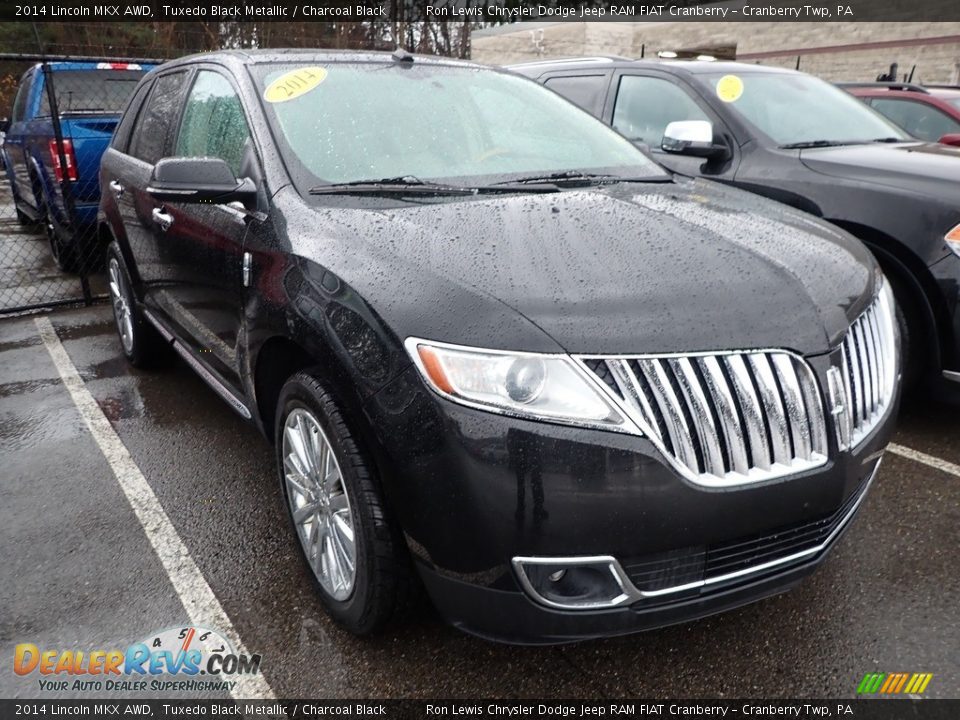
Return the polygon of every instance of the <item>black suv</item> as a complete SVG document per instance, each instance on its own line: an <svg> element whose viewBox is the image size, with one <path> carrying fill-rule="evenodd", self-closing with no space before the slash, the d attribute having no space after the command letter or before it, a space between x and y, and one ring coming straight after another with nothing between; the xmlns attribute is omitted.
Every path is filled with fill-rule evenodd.
<svg viewBox="0 0 960 720"><path fill-rule="evenodd" d="M834 227L779 204L707 181L675 178L602 123L528 79L467 63L394 54L232 51L185 58L150 72L136 91L102 164L101 233L111 238L108 262L113 308L124 354L136 365L148 364L172 347L237 411L275 442L278 472L295 537L330 615L356 633L372 632L393 616L421 580L440 611L459 628L513 642L553 642L632 631L705 615L783 591L818 565L864 499L889 436L898 396L898 347L892 293L863 245Z"/></svg>
<svg viewBox="0 0 960 720"><path fill-rule="evenodd" d="M898 301L905 360L904 377L910 385L938 375L960 383L960 148L916 141L891 122L841 90L810 75L778 68L727 62L632 60L605 58L582 58L515 65L511 69L545 84L595 115L630 139L647 146L658 162L675 172L721 181L777 200L827 220L859 238L870 248L893 286Z"/></svg>

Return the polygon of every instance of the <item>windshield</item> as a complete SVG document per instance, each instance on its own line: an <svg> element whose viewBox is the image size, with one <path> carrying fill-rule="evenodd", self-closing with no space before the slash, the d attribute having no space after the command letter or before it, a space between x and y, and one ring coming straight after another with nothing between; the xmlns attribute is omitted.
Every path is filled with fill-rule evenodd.
<svg viewBox="0 0 960 720"><path fill-rule="evenodd" d="M532 175L573 171L610 174L627 177L666 178L666 173L631 143L582 110L530 80L486 69L419 64L369 63L328 63L324 67L286 64L254 65L252 71L289 171L301 191L317 185L413 176L422 181L452 181L477 184Z"/></svg>
<svg viewBox="0 0 960 720"><path fill-rule="evenodd" d="M146 71L142 70L112 70L82 70L56 71L52 74L58 111L62 113L120 113L131 94ZM40 115L50 115L48 95L44 93L42 97Z"/></svg>
<svg viewBox="0 0 960 720"><path fill-rule="evenodd" d="M744 118L779 145L811 143L851 144L881 139L910 139L903 131L847 92L810 75L779 73L764 74L750 72L735 76L719 73L701 75L699 79ZM740 82L730 82L731 77L737 78Z"/></svg>

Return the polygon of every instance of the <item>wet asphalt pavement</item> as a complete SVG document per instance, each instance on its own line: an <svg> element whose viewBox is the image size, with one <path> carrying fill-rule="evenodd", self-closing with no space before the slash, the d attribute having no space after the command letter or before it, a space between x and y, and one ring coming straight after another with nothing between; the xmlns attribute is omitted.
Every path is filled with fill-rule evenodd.
<svg viewBox="0 0 960 720"><path fill-rule="evenodd" d="M960 477L889 452L859 516L821 569L792 592L708 619L628 637L560 647L523 648L491 644L450 629L425 605L413 619L375 639L357 640L331 624L313 594L288 529L270 447L179 360L163 371L132 370L122 358L108 305L49 314L70 359L147 480L248 649L263 656L262 672L278 697L356 697L697 698L852 697L865 672L928 672L934 675L925 695L960 698ZM0 697L37 697L36 677L19 678L9 670L15 644L23 642L64 649L125 647L157 630L187 623L187 615L137 519L59 377L31 317L0 319L0 490ZM960 403L930 402L906 413L894 442L960 465Z"/></svg>

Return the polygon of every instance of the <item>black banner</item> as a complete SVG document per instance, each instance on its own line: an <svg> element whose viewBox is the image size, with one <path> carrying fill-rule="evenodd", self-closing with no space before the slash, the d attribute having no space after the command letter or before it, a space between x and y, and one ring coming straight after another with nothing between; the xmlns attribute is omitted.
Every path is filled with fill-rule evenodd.
<svg viewBox="0 0 960 720"><path fill-rule="evenodd" d="M960 700L726 700L722 701L700 700L667 701L663 700L456 700L225 700L100 700L0 700L0 718L92 718L140 717L161 720L172 718L281 718L310 720L335 717L404 719L409 718L464 718L475 717L514 719L629 718L664 718L682 719L710 718L760 720L767 718L818 720L822 718L849 718L855 720L955 720L960 716Z"/></svg>
<svg viewBox="0 0 960 720"><path fill-rule="evenodd" d="M731 22L769 21L810 22L935 21L960 20L960 4L952 0L917 0L913 3L890 0L730 0L708 4L697 0L665 0L661 3L605 0L142 0L40 0L36 2L4 2L0 8L0 21L60 22L81 20L85 22L110 21L297 22L383 22L401 20L506 23L529 21L621 21L638 22L718 21Z"/></svg>

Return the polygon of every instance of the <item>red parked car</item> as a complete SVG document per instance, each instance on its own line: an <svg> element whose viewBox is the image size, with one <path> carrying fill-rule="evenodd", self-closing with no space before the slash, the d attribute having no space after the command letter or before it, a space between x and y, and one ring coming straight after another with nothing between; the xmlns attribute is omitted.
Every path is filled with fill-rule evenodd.
<svg viewBox="0 0 960 720"><path fill-rule="evenodd" d="M921 86L908 83L875 82L860 84L840 84L843 88L863 101L915 137L923 140L953 145L960 145L960 86Z"/></svg>

